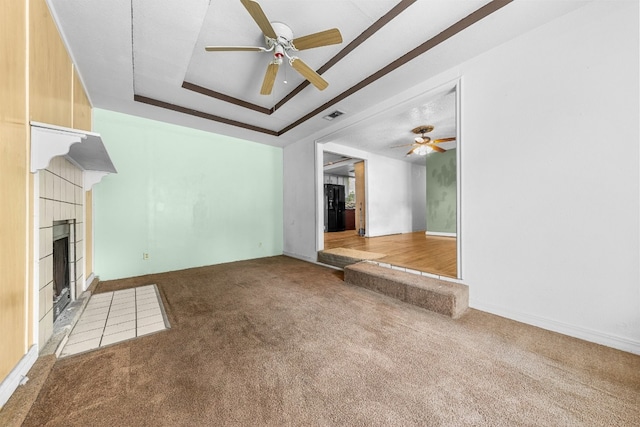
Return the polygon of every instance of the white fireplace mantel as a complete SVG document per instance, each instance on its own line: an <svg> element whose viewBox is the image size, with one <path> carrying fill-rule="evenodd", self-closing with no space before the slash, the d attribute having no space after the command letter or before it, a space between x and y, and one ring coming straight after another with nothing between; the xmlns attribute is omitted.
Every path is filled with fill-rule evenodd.
<svg viewBox="0 0 640 427"><path fill-rule="evenodd" d="M64 156L84 172L84 190L88 191L105 176L111 173L117 173L99 134L92 132L68 128L37 122L31 122L31 158L30 171L34 173L47 167L52 159L57 156Z"/></svg>

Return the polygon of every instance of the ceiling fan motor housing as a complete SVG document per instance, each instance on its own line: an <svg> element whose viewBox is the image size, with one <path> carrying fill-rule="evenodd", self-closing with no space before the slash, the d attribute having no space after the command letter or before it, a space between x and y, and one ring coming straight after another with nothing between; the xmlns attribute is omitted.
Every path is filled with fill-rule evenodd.
<svg viewBox="0 0 640 427"><path fill-rule="evenodd" d="M290 47L293 39L293 32L290 27L285 24L281 22L274 21L270 23L276 35L276 39L273 39L265 35L265 39L266 43L269 47L275 44L281 44L285 47Z"/></svg>
<svg viewBox="0 0 640 427"><path fill-rule="evenodd" d="M292 49L292 45L291 42L293 38L293 33L290 27L283 23L275 21L270 23L277 36L276 40L265 35L265 43L269 48L274 47L274 63L281 64L285 55L287 50Z"/></svg>
<svg viewBox="0 0 640 427"><path fill-rule="evenodd" d="M342 36L337 28L330 29L293 39L293 32L289 26L281 22L275 21L269 22L258 2L254 0L241 0L242 4L261 30L264 36L266 47L250 46L205 46L206 51L217 52L232 51L273 52L273 58L268 65L260 92L261 95L270 95L276 78L278 69L285 57L289 60L289 65L319 90L324 90L329 84L311 67L299 58L288 54L290 50L296 51L342 43ZM294 42L300 45L295 47Z"/></svg>

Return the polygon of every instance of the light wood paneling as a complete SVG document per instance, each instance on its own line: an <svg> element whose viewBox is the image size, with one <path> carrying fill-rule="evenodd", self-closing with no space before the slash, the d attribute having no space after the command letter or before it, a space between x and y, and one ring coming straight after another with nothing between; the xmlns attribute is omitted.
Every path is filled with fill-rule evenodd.
<svg viewBox="0 0 640 427"><path fill-rule="evenodd" d="M420 271L451 277L457 277L457 261L456 238L435 236L428 236L423 232L418 232L367 238L358 236L354 231L344 231L346 232L328 233L324 234L325 249L339 248L339 247L386 254L384 258L375 260Z"/></svg>
<svg viewBox="0 0 640 427"><path fill-rule="evenodd" d="M29 170L29 119L62 126L91 130L91 107L79 79L74 74L68 54L44 0L23 1L3 1L0 5L0 108L0 192L7 203L0 204L0 344L0 382L4 379L26 353L30 344L34 342L35 324L30 320L34 318L33 305L36 295L32 272L34 263L33 232L33 209L34 179Z"/></svg>
<svg viewBox="0 0 640 427"><path fill-rule="evenodd" d="M85 281L93 272L93 229L92 206L92 190L85 192L85 265Z"/></svg>
<svg viewBox="0 0 640 427"><path fill-rule="evenodd" d="M29 2L30 8L30 47L29 51L30 65L30 116L31 120L72 128L72 64L46 3L45 0L33 0Z"/></svg>
<svg viewBox="0 0 640 427"><path fill-rule="evenodd" d="M26 80L25 76L26 46L25 27L24 22L25 6L19 2L1 2L0 7L0 50L1 55L0 84L2 98L0 98L0 116L3 128L9 124L17 124L24 125L25 121L26 101Z"/></svg>
<svg viewBox="0 0 640 427"><path fill-rule="evenodd" d="M91 106L84 88L75 68L73 66L73 119L72 128L90 131L92 130Z"/></svg>
<svg viewBox="0 0 640 427"><path fill-rule="evenodd" d="M28 218L27 199L29 192L28 188L26 106L26 73L25 68L27 47L26 42L26 3L19 1L2 1L0 7L0 85L2 96L0 100L0 192L4 201L0 204L0 379L1 382L27 351L27 343L24 336L29 332L26 324L27 302L27 284Z"/></svg>

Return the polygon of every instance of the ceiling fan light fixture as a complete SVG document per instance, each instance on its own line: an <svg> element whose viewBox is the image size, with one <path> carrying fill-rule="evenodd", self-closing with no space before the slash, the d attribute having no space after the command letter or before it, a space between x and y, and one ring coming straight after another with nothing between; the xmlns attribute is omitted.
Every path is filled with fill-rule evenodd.
<svg viewBox="0 0 640 427"><path fill-rule="evenodd" d="M274 62L278 62L278 65L282 64L283 60L283 56L284 57L286 53L282 45L279 44L275 46L274 55Z"/></svg>
<svg viewBox="0 0 640 427"><path fill-rule="evenodd" d="M281 22L275 21L270 22L258 2L253 0L239 0L263 33L266 48L254 46L206 46L205 50L210 52L247 51L269 52L273 50L273 58L268 66L260 92L261 96L271 94L277 71L275 67L279 67L286 57L289 61L289 65L305 78L311 84L321 91L327 88L329 83L317 72L298 57L290 56L288 51L298 51L343 43L342 35L338 29L334 28L300 37L294 38L292 29L287 25Z"/></svg>
<svg viewBox="0 0 640 427"><path fill-rule="evenodd" d="M448 151L437 144L442 143L456 141L456 137L441 138L432 140L430 137L425 135L425 134L434 130L434 126L430 125L425 125L414 128L410 131L413 133L419 135L414 138L414 142L409 144L404 144L392 146L389 148L404 147L410 146L412 147L405 155L405 157L409 157L415 154L420 156L424 156L435 151L439 153Z"/></svg>
<svg viewBox="0 0 640 427"><path fill-rule="evenodd" d="M420 146L413 150L413 153L422 156L426 155L432 152L434 150L430 147L426 146Z"/></svg>

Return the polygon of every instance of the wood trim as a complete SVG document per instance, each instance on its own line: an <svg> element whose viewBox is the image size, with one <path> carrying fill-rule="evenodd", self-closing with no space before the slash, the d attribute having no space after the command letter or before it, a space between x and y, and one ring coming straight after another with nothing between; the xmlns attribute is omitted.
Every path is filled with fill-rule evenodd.
<svg viewBox="0 0 640 427"><path fill-rule="evenodd" d="M278 136L278 132L273 130L268 129L229 119L222 117L181 106L135 94L134 97L134 101L143 103L154 106L163 108L182 113L234 126L244 128L250 130L275 136Z"/></svg>
<svg viewBox="0 0 640 427"><path fill-rule="evenodd" d="M381 29L402 12L417 0L402 0L400 2L346 46L326 63L317 70L317 73L321 75L354 50L361 44L374 34ZM300 92L309 85L309 81L305 80L297 87L274 106L272 110L276 111Z"/></svg>
<svg viewBox="0 0 640 427"><path fill-rule="evenodd" d="M214 98L236 105L242 107L250 109L268 115L272 114L275 110L274 108L268 108L264 107L235 98L189 82L183 80L182 87L185 89L189 90Z"/></svg>
<svg viewBox="0 0 640 427"><path fill-rule="evenodd" d="M179 106L155 99L134 94L134 101L142 102L151 105L242 128L275 136L280 136L319 114L330 107L354 94L374 82L428 51L479 21L512 2L514 0L493 0L412 50L406 53L350 88L290 124L279 131L274 131L192 109ZM283 104L277 103L275 109L279 108ZM245 102L235 98L227 97L238 101ZM224 97L227 95L219 94Z"/></svg>
<svg viewBox="0 0 640 427"><path fill-rule="evenodd" d="M474 12L412 50L408 52L389 64L319 107L279 131L279 136L294 128L320 113L333 105L357 92L372 83L426 52L501 8L512 2L514 0L495 0L480 8Z"/></svg>
<svg viewBox="0 0 640 427"><path fill-rule="evenodd" d="M350 53L366 40L387 24L417 0L402 0L378 20L370 26L355 39L317 70L317 74L322 74L328 70ZM183 81L182 87L202 94L208 96L265 114L270 115L289 101L309 85L309 81L305 80L271 108L262 107L258 105L241 100L207 88L202 87L186 81Z"/></svg>
<svg viewBox="0 0 640 427"><path fill-rule="evenodd" d="M366 218L367 210L366 208L367 204L366 197L365 162L362 160L354 164L355 180L355 199L356 207L355 205L356 215L356 232L361 232L366 233L367 229L367 216Z"/></svg>

